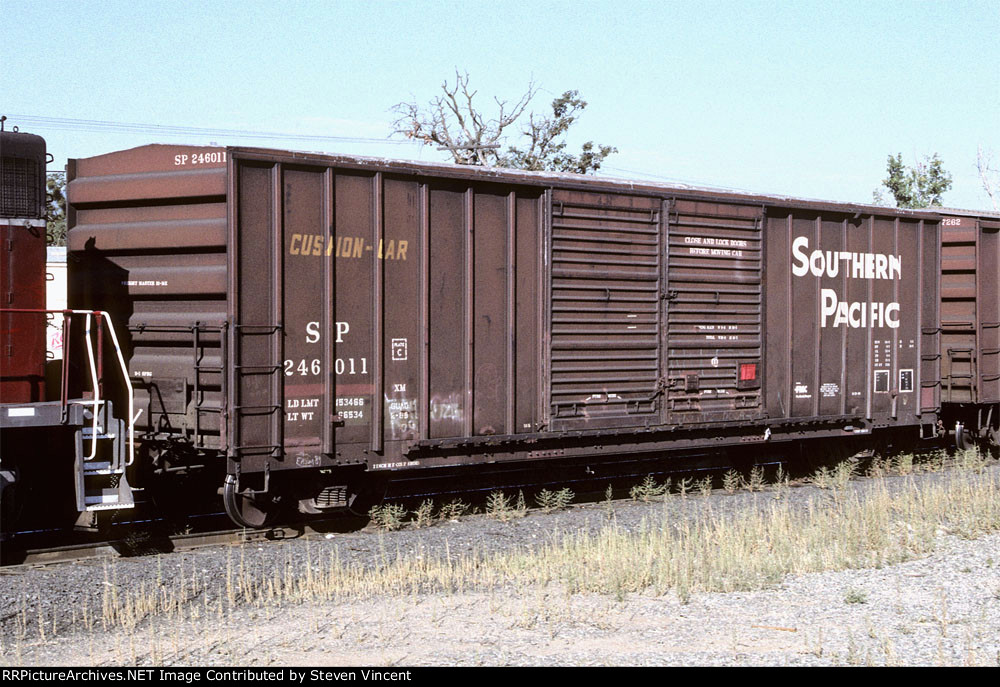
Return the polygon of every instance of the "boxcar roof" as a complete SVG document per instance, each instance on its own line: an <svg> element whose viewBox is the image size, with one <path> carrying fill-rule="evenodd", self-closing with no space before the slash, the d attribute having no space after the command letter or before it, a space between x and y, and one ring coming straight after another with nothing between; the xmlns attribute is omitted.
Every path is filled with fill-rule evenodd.
<svg viewBox="0 0 1000 687"><path fill-rule="evenodd" d="M361 170L381 171L398 174L479 180L483 182L537 186L556 184L562 187L613 190L662 196L681 194L725 201L832 211L851 214L873 214L922 218L940 215L953 215L1000 218L1000 212L939 207L918 209L903 209L856 202L835 201L680 183L671 183L550 171L536 172L505 168L460 165L446 162L421 161L253 147L187 146L151 144L91 158L112 157L127 152L132 157L140 157L147 149L151 157L166 147L177 148L185 147L220 150L224 149L238 157L289 162L310 162Z"/></svg>
<svg viewBox="0 0 1000 687"><path fill-rule="evenodd" d="M643 192L657 194L684 193L743 202L749 201L778 206L811 207L857 213L911 216L925 216L929 214L946 214L1000 218L1000 212L980 210L934 207L918 209L897 208L864 203L819 199L776 194L768 194L718 187L639 180L610 176L585 175L565 172L543 171L538 172L504 168L463 165L445 162L408 160L302 151L290 151L249 147L229 147L237 155L323 161L336 166L390 170L395 173L425 175L430 174L460 178L471 178L489 182L540 185L557 182L561 185L601 188L616 188L633 192Z"/></svg>

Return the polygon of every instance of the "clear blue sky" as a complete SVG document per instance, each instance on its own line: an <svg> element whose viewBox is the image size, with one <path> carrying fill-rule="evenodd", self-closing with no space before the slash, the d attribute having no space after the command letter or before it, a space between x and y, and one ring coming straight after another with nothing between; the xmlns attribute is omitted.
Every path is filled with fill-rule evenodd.
<svg viewBox="0 0 1000 687"><path fill-rule="evenodd" d="M1000 0L957 2L580 2L348 2L94 1L0 0L0 113L205 128L239 129L382 139L390 134L391 106L402 100L428 101L456 68L468 71L486 106L493 95L516 100L532 78L542 89L533 104L539 112L561 91L577 88L590 105L572 132L571 143L593 140L620 148L601 171L614 176L680 181L836 200L868 202L884 175L886 154L901 152L907 162L937 151L955 180L945 204L973 208L989 207L974 169L977 144L1000 151ZM209 143L205 136L64 131L25 127L45 136L60 168L68 157L84 157L152 142ZM214 142L443 161L442 153L408 143L253 141L233 136L211 136Z"/></svg>

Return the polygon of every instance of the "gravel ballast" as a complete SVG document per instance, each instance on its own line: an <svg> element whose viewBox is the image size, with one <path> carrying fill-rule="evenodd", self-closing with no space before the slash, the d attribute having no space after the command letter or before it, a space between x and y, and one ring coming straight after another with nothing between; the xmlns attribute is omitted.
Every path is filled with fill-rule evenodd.
<svg viewBox="0 0 1000 687"><path fill-rule="evenodd" d="M902 563L876 568L788 575L771 588L731 593L693 592L685 602L673 592L657 596L652 590L622 595L566 592L561 583L429 593L421 592L224 608L228 569L236 558L249 569L280 570L287 560L324 560L334 549L341 560L370 568L386 558L469 554L531 548L556 540L561 532L603 528L612 519L623 531L660 517L677 524L709 507L716 514L765 509L774 498L769 492L727 494L718 489L710 495L668 496L663 503L592 503L553 513L532 512L504 523L482 515L392 532L365 531L299 540L213 547L169 555L5 570L2 606L2 662L6 665L236 665L241 666L322 665L624 665L628 666L713 665L1000 665L1000 533L994 531L969 541L942 529L931 553ZM172 589L179 579L198 581L199 590L182 613L160 613L129 628L102 629L100 618L108 587ZM802 503L827 497L821 490L806 486L788 490L781 498ZM939 472L886 479L890 487L946 478ZM963 478L998 483L1000 468L994 464L984 471L964 473ZM868 480L855 480L847 487L863 496ZM87 632L80 617L85 604L94 626Z"/></svg>

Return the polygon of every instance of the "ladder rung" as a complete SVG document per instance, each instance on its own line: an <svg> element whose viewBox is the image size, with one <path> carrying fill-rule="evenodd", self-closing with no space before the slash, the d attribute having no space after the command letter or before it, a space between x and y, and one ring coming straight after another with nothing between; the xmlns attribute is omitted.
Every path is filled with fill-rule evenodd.
<svg viewBox="0 0 1000 687"><path fill-rule="evenodd" d="M84 475L124 475L126 470L122 467L114 467L107 461L98 462L90 462L84 463Z"/></svg>
<svg viewBox="0 0 1000 687"><path fill-rule="evenodd" d="M107 505L112 504L117 505L120 501L120 500L117 494L100 494L98 495L89 495L85 496L85 503L88 505L97 505L95 504Z"/></svg>
<svg viewBox="0 0 1000 687"><path fill-rule="evenodd" d="M113 503L96 503L92 504L88 503L86 506L86 511L93 511L104 510L119 509L134 508L135 504L132 502L117 502Z"/></svg>

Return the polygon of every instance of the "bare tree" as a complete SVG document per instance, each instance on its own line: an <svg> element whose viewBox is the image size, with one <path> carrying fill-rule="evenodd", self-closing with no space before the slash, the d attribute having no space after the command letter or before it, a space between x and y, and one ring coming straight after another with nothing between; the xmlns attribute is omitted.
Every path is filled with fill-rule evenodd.
<svg viewBox="0 0 1000 687"><path fill-rule="evenodd" d="M992 150L984 149L980 144L977 149L977 168L982 185L984 189L989 197L995 211L1000 211L1000 171L994 166Z"/></svg>
<svg viewBox="0 0 1000 687"><path fill-rule="evenodd" d="M455 85L450 87L447 80L442 85L443 95L436 96L429 104L426 109L415 102L399 103L391 109L399 116L394 122L394 132L422 142L426 145L435 145L448 150L457 164L478 165L497 165L499 142L504 133L524 112L538 89L530 82L526 92L512 107L508 102L493 98L499 110L495 117L488 118L472 102L478 91L470 90L468 73L463 74L456 71Z"/></svg>
<svg viewBox="0 0 1000 687"><path fill-rule="evenodd" d="M469 89L469 74L456 71L454 86L445 81L442 85L442 93L425 106L412 102L397 103L392 109L398 117L394 122L394 132L447 151L457 164L509 167L530 170L551 170L584 173L596 171L606 156L618 151L614 147L585 142L579 155L568 154L563 137L587 104L576 91L567 91L552 101L552 116L529 114L528 123L518 133L527 140L523 148L511 145L502 150L514 124L524 113L538 89L531 81L525 93L514 103L493 98L499 111L490 118L472 102L478 91Z"/></svg>

